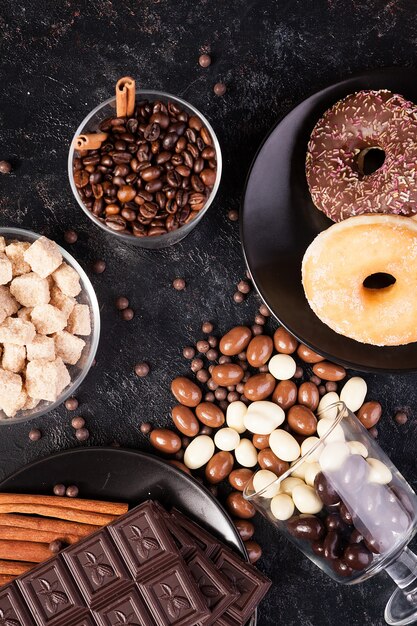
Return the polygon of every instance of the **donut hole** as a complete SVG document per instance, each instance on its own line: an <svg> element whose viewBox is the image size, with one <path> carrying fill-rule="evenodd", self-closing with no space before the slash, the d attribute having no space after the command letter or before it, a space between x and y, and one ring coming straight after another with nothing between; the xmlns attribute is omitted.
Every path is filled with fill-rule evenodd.
<svg viewBox="0 0 417 626"><path fill-rule="evenodd" d="M363 176L367 176L375 172L383 166L385 159L385 151L381 148L377 146L373 147L368 147L361 150L356 157L356 161L359 173Z"/></svg>
<svg viewBox="0 0 417 626"><path fill-rule="evenodd" d="M370 275L363 280L363 285L366 289L373 290L380 290L385 289L391 286L396 283L396 278L390 274L382 272L378 272Z"/></svg>

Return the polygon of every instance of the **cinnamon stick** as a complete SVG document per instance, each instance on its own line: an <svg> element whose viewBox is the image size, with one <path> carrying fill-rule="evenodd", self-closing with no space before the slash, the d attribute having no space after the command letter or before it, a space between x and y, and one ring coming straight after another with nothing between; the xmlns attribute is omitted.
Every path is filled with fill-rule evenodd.
<svg viewBox="0 0 417 626"><path fill-rule="evenodd" d="M9 541L0 541L0 559L6 559L36 563L39 563L51 558L52 554L46 544L27 541L15 541L11 540Z"/></svg>
<svg viewBox="0 0 417 626"><path fill-rule="evenodd" d="M13 575L17 576L22 574L34 567L34 563L29 562L13 561L0 560L0 574L5 575Z"/></svg>
<svg viewBox="0 0 417 626"><path fill-rule="evenodd" d="M84 511L79 511L57 506L51 506L39 504L15 504L12 502L4 504L0 504L0 513L24 513L56 518L63 520L67 520L97 526L105 526L117 518L115 515L108 515Z"/></svg>
<svg viewBox="0 0 417 626"><path fill-rule="evenodd" d="M74 535L62 534L55 532L42 531L38 530L34 533L31 529L8 526L0 526L0 540L5 540L32 541L39 543L51 543L52 541L59 540L69 544L77 543L80 539L80 536Z"/></svg>
<svg viewBox="0 0 417 626"><path fill-rule="evenodd" d="M88 511L110 515L120 515L125 514L128 510L128 505L124 503L117 503L111 502L77 498L73 499L65 497L31 494L0 493L0 504L27 504L57 506L75 510Z"/></svg>
<svg viewBox="0 0 417 626"><path fill-rule="evenodd" d="M14 580L15 576L11 575L4 575L0 574L0 586L4 585Z"/></svg>
<svg viewBox="0 0 417 626"><path fill-rule="evenodd" d="M116 113L117 117L130 117L133 115L135 106L135 82L133 78L127 76L118 80L116 86Z"/></svg>
<svg viewBox="0 0 417 626"><path fill-rule="evenodd" d="M74 141L74 145L76 150L80 151L95 150L100 148L102 144L107 138L109 134L102 132L98 133L88 133L77 136Z"/></svg>
<svg viewBox="0 0 417 626"><path fill-rule="evenodd" d="M24 515L0 514L0 526L9 526L29 529L39 531L53 532L58 534L67 535L74 535L80 537L84 537L98 530L95 525L83 524L75 522L57 520L52 518L41 518Z"/></svg>

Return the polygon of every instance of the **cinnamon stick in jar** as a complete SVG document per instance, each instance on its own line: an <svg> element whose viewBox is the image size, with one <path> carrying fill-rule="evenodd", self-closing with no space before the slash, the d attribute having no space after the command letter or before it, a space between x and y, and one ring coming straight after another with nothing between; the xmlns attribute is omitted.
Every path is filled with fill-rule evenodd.
<svg viewBox="0 0 417 626"><path fill-rule="evenodd" d="M102 144L107 138L109 134L102 132L97 133L88 133L77 136L74 141L74 146L77 151L85 152L89 150L95 150L100 148Z"/></svg>
<svg viewBox="0 0 417 626"><path fill-rule="evenodd" d="M135 80L128 76L119 79L116 84L116 117L130 117L133 115L135 106Z"/></svg>

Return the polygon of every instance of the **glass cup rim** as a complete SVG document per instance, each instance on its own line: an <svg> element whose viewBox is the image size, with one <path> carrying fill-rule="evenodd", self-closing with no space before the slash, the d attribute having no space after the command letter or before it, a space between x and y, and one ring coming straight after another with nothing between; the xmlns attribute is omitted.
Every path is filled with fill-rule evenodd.
<svg viewBox="0 0 417 626"><path fill-rule="evenodd" d="M317 412L318 416L329 409L337 407L338 411L332 425L323 437L303 455L298 458L294 465L290 466L288 470L260 490L249 494L248 491L248 485L246 485L243 494L244 497L248 502L262 495L274 484L279 484L284 480L292 475L294 471L304 463L306 459L316 451L323 443L344 417L344 412L348 409L345 403L340 400L329 405Z"/></svg>
<svg viewBox="0 0 417 626"><path fill-rule="evenodd" d="M40 417L52 411L62 404L72 394L76 391L87 375L90 370L96 354L99 342L101 325L99 305L95 291L91 281L85 271L72 254L57 243L58 248L66 262L70 263L78 273L86 286L89 300L94 322L94 329L91 335L91 342L90 351L83 368L78 377L75 384L72 380L68 387L64 389L56 400L39 410L33 409L33 413L27 416L0 419L0 426L10 426L17 423L27 422ZM43 236L37 232L22 228L10 226L12 227L0 227L0 235L21 236L36 240Z"/></svg>
<svg viewBox="0 0 417 626"><path fill-rule="evenodd" d="M141 89L137 89L135 93L138 96L147 96L159 98L171 99L186 108L192 111L204 124L208 129L212 138L216 153L217 166L216 171L216 179L213 187L205 205L199 213L198 217L194 218L195 226L200 221L207 211L216 197L220 184L222 172L222 155L219 141L215 132L212 126L206 117L193 105L180 97L170 93L156 90ZM98 113L106 106L115 102L116 97L112 96L99 104L87 114L80 124L71 140L68 158L68 175L71 189L78 204L89 218L105 232L118 238L128 243L134 243L138 245L141 238L113 231L102 223L98 218L89 211L80 198L75 185L73 173L73 164L75 149L74 142L76 137L83 132L85 127L92 117ZM167 237L170 233L165 234L152 237L156 244L164 242ZM185 228L186 224L178 229Z"/></svg>

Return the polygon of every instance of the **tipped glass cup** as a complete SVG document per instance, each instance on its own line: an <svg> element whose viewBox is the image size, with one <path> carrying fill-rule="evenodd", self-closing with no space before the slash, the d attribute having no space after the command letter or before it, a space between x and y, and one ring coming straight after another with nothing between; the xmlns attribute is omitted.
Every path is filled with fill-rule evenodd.
<svg viewBox="0 0 417 626"><path fill-rule="evenodd" d="M9 426L14 423L25 422L42 416L56 408L68 398L73 395L88 373L92 365L98 346L100 334L100 313L97 298L93 287L87 275L77 261L62 247L58 246L64 261L78 272L80 279L81 291L77 298L77 303L88 305L90 311L91 329L91 335L82 337L85 343L80 359L76 365L67 365L72 382L60 393L55 402L41 400L35 408L19 411L15 417L10 418L0 409L0 426ZM32 243L42 236L28 230L10 227L0 228L0 235L10 240L26 241Z"/></svg>
<svg viewBox="0 0 417 626"><path fill-rule="evenodd" d="M73 162L78 153L75 147L74 140L78 135L96 132L100 124L107 118L116 115L116 97L109 98L91 111L81 123L76 131L71 143L68 160L68 172L71 189L80 207L94 223L107 233L122 241L136 245L143 248L158 249L170 246L184 239L197 225L205 215L212 203L217 193L220 184L222 169L222 156L218 139L211 125L201 112L192 105L179 97L163 92L147 90L137 90L136 95L136 103L145 100L153 101L158 100L166 103L170 101L177 104L190 115L199 117L210 133L216 153L217 166L215 183L205 204L196 217L176 230L171 231L166 234L155 236L137 237L133 235L115 231L108 228L103 220L95 216L84 204L75 185L73 171Z"/></svg>
<svg viewBox="0 0 417 626"><path fill-rule="evenodd" d="M308 557L332 578L344 584L358 584L385 569L398 587L389 600L385 610L385 621L391 625L413 624L417 620L417 556L406 546L416 533L417 499L412 488L351 411L341 401L325 408L318 418L326 420L326 429L322 427L320 439L282 475L272 482L265 481L266 474L256 473L245 488L244 496L249 501Z"/></svg>

